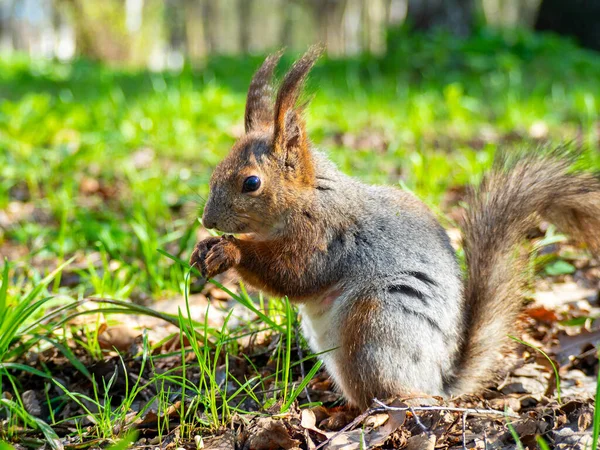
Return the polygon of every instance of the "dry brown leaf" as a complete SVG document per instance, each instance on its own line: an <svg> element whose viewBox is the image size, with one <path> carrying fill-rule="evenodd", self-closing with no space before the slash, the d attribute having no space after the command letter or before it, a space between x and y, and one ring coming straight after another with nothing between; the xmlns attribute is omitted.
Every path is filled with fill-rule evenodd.
<svg viewBox="0 0 600 450"><path fill-rule="evenodd" d="M316 424L317 418L314 411L309 409L304 409L301 413L301 426L305 429L313 431L317 433L325 436L329 438L335 434L335 432L330 432L324 431L318 428L317 428Z"/></svg>
<svg viewBox="0 0 600 450"><path fill-rule="evenodd" d="M288 450L299 446L300 441L291 438L285 425L279 420L275 420L271 418L259 418L255 425L255 429L243 448L250 450L275 450L281 448Z"/></svg>
<svg viewBox="0 0 600 450"><path fill-rule="evenodd" d="M600 341L600 328L592 331L583 330L579 333L575 335L568 335L562 332L559 336L559 344L558 348L554 349L554 352L561 363L566 363L571 357L576 356L582 353L584 347L592 345L596 346Z"/></svg>
<svg viewBox="0 0 600 450"><path fill-rule="evenodd" d="M365 420L365 425L359 429L343 432L336 432L324 431L316 427L316 417L313 411L309 410L303 410L302 415L301 426L306 429L321 434L330 440L324 448L330 450L339 450L343 449L352 450L375 447L384 444L391 434L404 423L406 416L406 411L391 411L385 414L378 414L369 421L369 418Z"/></svg>
<svg viewBox="0 0 600 450"><path fill-rule="evenodd" d="M432 450L435 448L436 440L436 436L432 434L429 435L425 433L421 433L423 434L416 435L409 438L406 445L405 450Z"/></svg>
<svg viewBox="0 0 600 450"><path fill-rule="evenodd" d="M155 412L150 410L143 418L138 419L135 423L136 427L143 428L149 428L152 426L157 424L159 419L159 415ZM171 419L179 416L178 415L181 410L181 402L177 400L177 402L169 406L166 411L161 412L160 417L163 421L167 418Z"/></svg>
<svg viewBox="0 0 600 450"><path fill-rule="evenodd" d="M597 379L595 375L591 376L586 374L580 370L575 369L571 369L561 376L561 388L563 397L593 398L595 393L597 383Z"/></svg>
<svg viewBox="0 0 600 450"><path fill-rule="evenodd" d="M591 448L592 442L591 433L576 431L572 428L576 427L576 423L552 432L554 439L555 449L566 450L582 450Z"/></svg>
<svg viewBox="0 0 600 450"><path fill-rule="evenodd" d="M505 395L514 393L525 394L529 394L539 400L548 391L550 376L548 369L542 365L535 363L531 363L523 366L513 371L498 389Z"/></svg>
<svg viewBox="0 0 600 450"><path fill-rule="evenodd" d="M514 428L518 435L523 439L528 436L543 435L547 430L548 424L542 420L535 418L524 417L524 419L518 422L513 423Z"/></svg>
<svg viewBox="0 0 600 450"><path fill-rule="evenodd" d="M27 390L21 394L21 399L26 410L30 414L37 417L40 417L42 413L42 408L38 396L36 392L32 390Z"/></svg>
<svg viewBox="0 0 600 450"><path fill-rule="evenodd" d="M331 411L329 417L322 420L318 423L319 428L324 429L331 431L337 431L343 428L350 423L356 418L356 413L348 410L340 409L342 410L337 410Z"/></svg>
<svg viewBox="0 0 600 450"><path fill-rule="evenodd" d="M140 335L140 331L128 326L120 325L119 326L105 327L98 336L98 343L101 348L109 350L116 349L121 352L127 352L135 342L136 338Z"/></svg>
<svg viewBox="0 0 600 450"><path fill-rule="evenodd" d="M492 409L499 410L507 410L510 412L519 412L522 406L520 398L513 396L509 396L503 395L503 396L489 400L489 404Z"/></svg>
<svg viewBox="0 0 600 450"><path fill-rule="evenodd" d="M548 309L543 306L535 306L526 309L525 314L534 319L538 321L549 323L555 323L558 319L556 313L552 310Z"/></svg>
<svg viewBox="0 0 600 450"><path fill-rule="evenodd" d="M365 427L376 428L381 426L389 419L389 415L386 413L381 413L379 414L375 414L370 416L365 419L364 423Z"/></svg>
<svg viewBox="0 0 600 450"><path fill-rule="evenodd" d="M394 431L396 431L404 422L406 418L406 411L390 411L388 414L389 418L384 425L380 427L375 429L369 434L368 441L368 446L375 446L382 445Z"/></svg>
<svg viewBox="0 0 600 450"><path fill-rule="evenodd" d="M235 450L235 444L236 442L235 435L232 430L227 430L225 433L219 436L203 440L204 444L202 448L206 450Z"/></svg>
<svg viewBox="0 0 600 450"><path fill-rule="evenodd" d="M593 411L590 409L585 409L581 411L577 420L578 428L579 431L583 431L588 429L591 425L593 421Z"/></svg>

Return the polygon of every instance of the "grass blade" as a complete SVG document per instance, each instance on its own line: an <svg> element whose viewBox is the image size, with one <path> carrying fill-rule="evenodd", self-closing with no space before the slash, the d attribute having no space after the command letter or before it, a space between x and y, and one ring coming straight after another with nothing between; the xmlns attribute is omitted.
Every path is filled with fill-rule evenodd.
<svg viewBox="0 0 600 450"><path fill-rule="evenodd" d="M45 378L52 379L54 378L52 376L39 370L23 364L17 363L12 363L6 362L8 363L0 363L0 370L6 371L10 369L15 370L21 370L37 376Z"/></svg>
<svg viewBox="0 0 600 450"><path fill-rule="evenodd" d="M7 300L8 281L9 271L9 264L7 259L5 257L4 263L4 267L2 277L2 284L0 287L0 317L3 317L5 313Z"/></svg>
<svg viewBox="0 0 600 450"><path fill-rule="evenodd" d="M127 432L124 438L115 443L108 447L107 446L107 450L125 450L133 443L137 440L138 433L137 430L131 430Z"/></svg>
<svg viewBox="0 0 600 450"><path fill-rule="evenodd" d="M72 365L84 375L88 380L93 381L92 376L85 366L75 355L71 350L71 349L55 340L52 339L46 336L39 336L39 340L44 340L48 342L58 349L69 361Z"/></svg>
<svg viewBox="0 0 600 450"><path fill-rule="evenodd" d="M550 448L548 444L543 438L542 436L538 435L536 437L536 442L541 450L550 450Z"/></svg>
<svg viewBox="0 0 600 450"><path fill-rule="evenodd" d="M553 370L555 376L557 396L557 400L560 405L562 403L561 394L561 384L558 369L552 360L542 349L535 346L534 345L521 340L515 336L509 335L510 338L514 340L535 350L544 356L550 363Z"/></svg>
<svg viewBox="0 0 600 450"><path fill-rule="evenodd" d="M322 365L322 361L318 360L298 386L294 390L290 395L290 397L282 410L286 411L290 408L292 404L313 378L321 367Z"/></svg>
<svg viewBox="0 0 600 450"><path fill-rule="evenodd" d="M525 449L516 430L510 421L508 415L505 416L506 420L506 425L510 432L516 444L516 449L519 450L525 450Z"/></svg>

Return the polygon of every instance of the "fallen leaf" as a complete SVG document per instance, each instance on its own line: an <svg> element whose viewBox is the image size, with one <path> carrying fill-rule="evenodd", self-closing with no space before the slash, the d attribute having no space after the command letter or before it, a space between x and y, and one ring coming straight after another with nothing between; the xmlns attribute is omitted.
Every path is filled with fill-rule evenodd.
<svg viewBox="0 0 600 450"><path fill-rule="evenodd" d="M300 441L291 438L285 425L279 420L275 420L271 418L260 418L255 424L256 428L246 443L244 447L249 450L275 450L281 448L288 450L299 446Z"/></svg>
<svg viewBox="0 0 600 450"><path fill-rule="evenodd" d="M363 448L368 448L383 445L390 435L404 423L406 416L406 411L389 411L388 413L371 416L365 420L364 426L359 429L352 430L344 432L338 432L324 431L316 427L316 417L313 411L309 410L303 410L302 415L301 426L306 429L317 433L324 436L329 440L324 449L333 450L343 449L352 450L357 450Z"/></svg>
<svg viewBox="0 0 600 450"><path fill-rule="evenodd" d="M333 436L336 432L328 432L317 428L316 424L317 418L314 412L310 409L306 409L301 411L301 426L305 429L313 431L324 436L329 437Z"/></svg>
<svg viewBox="0 0 600 450"><path fill-rule="evenodd" d="M525 314L534 319L541 322L552 323L557 322L558 318L554 311L548 309L543 306L537 306L529 308L525 309Z"/></svg>
<svg viewBox="0 0 600 450"><path fill-rule="evenodd" d="M579 414L579 416L577 420L578 428L579 431L584 431L588 429L591 425L593 421L593 412L589 409L583 409Z"/></svg>
<svg viewBox="0 0 600 450"><path fill-rule="evenodd" d="M412 437L408 439L407 444L404 450L432 450L435 448L436 440L436 436L432 434L429 435L425 433L423 433Z"/></svg>
<svg viewBox="0 0 600 450"><path fill-rule="evenodd" d="M36 392L32 390L27 390L21 394L21 398L24 407L27 412L32 415L36 417L40 417L42 413L42 408L38 396Z"/></svg>
<svg viewBox="0 0 600 450"><path fill-rule="evenodd" d="M342 429L356 418L356 413L349 411L345 409L338 409L330 412L329 417L324 419L319 422L319 428L328 430L332 431L336 431Z"/></svg>
<svg viewBox="0 0 600 450"><path fill-rule="evenodd" d="M577 356L582 353L583 348L590 345L596 346L600 341L600 328L592 331L583 330L579 333L575 335L568 335L562 332L559 336L559 344L557 348L553 349L553 351L556 355L560 363L563 364L569 361L571 357Z"/></svg>
<svg viewBox="0 0 600 450"><path fill-rule="evenodd" d="M236 444L235 434L231 430L227 430L224 434L216 437L204 439L203 442L203 447L199 447L207 450L235 450L235 442Z"/></svg>
<svg viewBox="0 0 600 450"><path fill-rule="evenodd" d="M386 413L381 413L379 414L375 414L370 416L365 419L364 423L365 427L376 428L381 426L389 419L389 415Z"/></svg>
<svg viewBox="0 0 600 450"><path fill-rule="evenodd" d="M555 449L564 450L582 450L591 448L592 440L591 433L576 431L572 428L576 427L576 423L571 425L557 430L553 430L552 434L554 438Z"/></svg>
<svg viewBox="0 0 600 450"><path fill-rule="evenodd" d="M100 348L108 350L116 349L121 352L125 352L129 350L137 337L140 335L140 331L129 326L121 325L119 326L106 327L105 330L98 335L98 343Z"/></svg>
<svg viewBox="0 0 600 450"><path fill-rule="evenodd" d="M388 411L389 418L384 425L374 430L369 434L368 445L371 446L378 446L383 444L393 432L401 426L404 422L406 418L406 411ZM398 404L393 406L399 406Z"/></svg>

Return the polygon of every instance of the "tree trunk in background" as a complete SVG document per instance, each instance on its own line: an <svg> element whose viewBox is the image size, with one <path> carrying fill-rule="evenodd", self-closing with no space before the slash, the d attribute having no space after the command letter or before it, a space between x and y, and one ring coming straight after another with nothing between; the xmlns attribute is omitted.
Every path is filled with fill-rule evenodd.
<svg viewBox="0 0 600 450"><path fill-rule="evenodd" d="M240 51L245 54L249 53L250 45L250 26L252 18L251 15L251 0L238 0L239 31L239 41L238 46Z"/></svg>
<svg viewBox="0 0 600 450"><path fill-rule="evenodd" d="M344 40L342 23L344 10L346 5L346 0L312 0L313 15L317 24L319 39L320 42L326 45L328 53L332 55L338 55L343 54Z"/></svg>
<svg viewBox="0 0 600 450"><path fill-rule="evenodd" d="M94 32L87 22L86 14L81 3L77 0L62 0L58 2L68 8L73 20L75 35L75 44L77 54L95 60L101 60L103 56L97 47L94 43Z"/></svg>
<svg viewBox="0 0 600 450"><path fill-rule="evenodd" d="M404 21L406 17L407 12L408 0L389 0L386 13L387 17L387 22L389 26L397 26L401 25Z"/></svg>
<svg viewBox="0 0 600 450"><path fill-rule="evenodd" d="M596 0L543 0L540 8L535 26L536 31L551 31L563 35L575 37L582 46L596 50L600 50L600 1Z"/></svg>
<svg viewBox="0 0 600 450"><path fill-rule="evenodd" d="M186 39L188 55L191 61L197 61L206 56L207 52L203 19L202 14L202 5L196 0L185 0L184 6L185 14L185 23Z"/></svg>
<svg viewBox="0 0 600 450"><path fill-rule="evenodd" d="M208 53L217 53L219 49L218 47L216 27L217 25L217 6L215 0L203 0L203 16L205 39L206 46Z"/></svg>
<svg viewBox="0 0 600 450"><path fill-rule="evenodd" d="M292 40L292 34L293 20L291 10L292 6L290 0L280 0L279 5L279 15L282 21L280 29L279 37L279 41L284 48L290 47Z"/></svg>
<svg viewBox="0 0 600 450"><path fill-rule="evenodd" d="M438 27L446 29L458 36L466 36L470 34L473 26L474 12L475 7L474 0L409 0L406 19L416 30L427 31Z"/></svg>
<svg viewBox="0 0 600 450"><path fill-rule="evenodd" d="M376 54L381 54L385 52L385 44L386 6L383 0L371 0L365 4L365 18L364 22L366 26L366 43L365 48L368 52Z"/></svg>
<svg viewBox="0 0 600 450"><path fill-rule="evenodd" d="M4 3L0 2L0 43L2 43L6 38L10 29L10 21L11 17L8 13L8 10L11 6Z"/></svg>
<svg viewBox="0 0 600 450"><path fill-rule="evenodd" d="M170 48L176 50L184 52L187 50L186 47L187 40L186 36L185 5L181 0L169 0L165 2L164 11L164 26L167 31L167 37Z"/></svg>

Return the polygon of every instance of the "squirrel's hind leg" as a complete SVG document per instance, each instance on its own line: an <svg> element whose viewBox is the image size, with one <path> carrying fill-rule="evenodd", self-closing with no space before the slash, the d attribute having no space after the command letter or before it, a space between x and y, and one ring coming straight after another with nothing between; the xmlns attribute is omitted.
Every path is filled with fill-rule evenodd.
<svg viewBox="0 0 600 450"><path fill-rule="evenodd" d="M447 345L443 331L435 325L435 321L424 314L411 309L411 299L401 293L385 294L364 295L349 302L340 324L340 345L335 354L337 370L337 383L350 403L364 409L370 406L374 398L385 400L394 397L408 397L415 394L444 395L444 374L450 366L450 357L447 353Z"/></svg>

